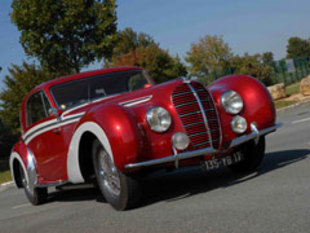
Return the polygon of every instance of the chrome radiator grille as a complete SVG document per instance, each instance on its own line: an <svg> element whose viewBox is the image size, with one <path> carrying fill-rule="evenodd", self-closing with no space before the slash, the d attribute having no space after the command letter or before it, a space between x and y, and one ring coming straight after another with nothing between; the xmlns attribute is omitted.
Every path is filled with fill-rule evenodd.
<svg viewBox="0 0 310 233"><path fill-rule="evenodd" d="M194 82L190 83L184 83L176 87L172 93L172 97L173 103L182 122L187 134L189 137L194 148L195 149L201 149L207 147L212 147L218 150L220 143L220 138L221 134L216 109L209 93L202 84Z"/></svg>

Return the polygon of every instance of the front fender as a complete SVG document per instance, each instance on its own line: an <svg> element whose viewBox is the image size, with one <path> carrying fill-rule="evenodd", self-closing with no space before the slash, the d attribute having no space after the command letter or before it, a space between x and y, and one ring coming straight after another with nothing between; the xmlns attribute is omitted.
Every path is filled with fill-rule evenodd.
<svg viewBox="0 0 310 233"><path fill-rule="evenodd" d="M139 155L140 155L143 148L143 129L139 124L133 112L126 108L115 104L109 104L111 105L98 106L90 110L81 120L80 124L87 122L92 122L98 125L102 130L106 136L106 143L105 147L110 147L110 149L106 148L110 154L114 163L118 169L123 170L125 164L137 161Z"/></svg>
<svg viewBox="0 0 310 233"><path fill-rule="evenodd" d="M274 104L270 95L266 87L258 80L252 77L244 75L231 75L222 78L216 81L207 87L212 95L218 110L223 131L223 143L228 142L233 139L238 135L231 130L230 123L233 115L226 113L224 109L221 104L221 94L228 90L233 90L240 94L243 99L244 103L244 107L239 115L244 116L249 126L251 122L255 122L259 130L269 127L274 126L276 116ZM250 127L248 127L247 133L250 133Z"/></svg>

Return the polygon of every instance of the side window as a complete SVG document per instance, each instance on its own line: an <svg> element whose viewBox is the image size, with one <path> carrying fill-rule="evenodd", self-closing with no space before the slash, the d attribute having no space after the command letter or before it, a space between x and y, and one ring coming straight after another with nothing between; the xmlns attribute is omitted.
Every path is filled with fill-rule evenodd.
<svg viewBox="0 0 310 233"><path fill-rule="evenodd" d="M50 109L50 105L48 100L47 99L47 98L42 91L40 91L30 96L27 102L26 111L27 126L28 126L48 116L48 110Z"/></svg>
<svg viewBox="0 0 310 233"><path fill-rule="evenodd" d="M132 91L140 89L143 89L145 84L147 84L147 80L146 80L145 76L144 76L140 73L138 73L134 75L129 78L128 83L128 88L131 92Z"/></svg>

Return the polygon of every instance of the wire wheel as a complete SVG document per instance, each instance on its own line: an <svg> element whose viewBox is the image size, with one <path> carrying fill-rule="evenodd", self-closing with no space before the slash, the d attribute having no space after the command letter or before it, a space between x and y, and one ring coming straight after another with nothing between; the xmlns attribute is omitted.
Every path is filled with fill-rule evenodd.
<svg viewBox="0 0 310 233"><path fill-rule="evenodd" d="M92 150L94 168L97 181L99 187L102 193L106 200L111 206L117 210L123 210L135 207L139 200L140 196L140 192L139 185L138 181L129 174L124 174L122 171L118 170L114 163L109 154L98 140L94 140Z"/></svg>
<svg viewBox="0 0 310 233"><path fill-rule="evenodd" d="M102 148L101 147L98 151L98 157L97 155L98 163L98 171L101 178L100 180L106 191L110 193L111 196L118 197L120 194L120 178L118 172L111 159L111 158L107 152Z"/></svg>

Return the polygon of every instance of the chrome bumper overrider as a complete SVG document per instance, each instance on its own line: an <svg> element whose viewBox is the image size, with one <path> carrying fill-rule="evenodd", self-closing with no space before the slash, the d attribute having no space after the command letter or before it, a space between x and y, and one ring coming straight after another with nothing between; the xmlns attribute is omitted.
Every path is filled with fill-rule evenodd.
<svg viewBox="0 0 310 233"><path fill-rule="evenodd" d="M157 159L145 161L137 163L132 163L125 165L125 168L132 168L145 167L149 166L162 164L164 163L175 162L176 167L178 167L178 161L204 155L212 154L222 152L219 150L210 147L202 149L197 150L185 152L165 157ZM260 136L276 131L277 128L281 127L283 123L279 122L273 126L259 131L256 127L255 124L251 123L250 125L252 132L252 133L237 138L231 141L229 145L226 149L226 150L239 145L243 143L254 139L256 142Z"/></svg>

